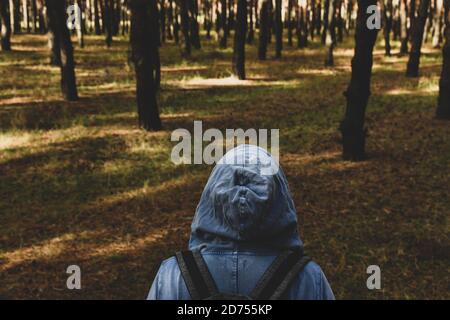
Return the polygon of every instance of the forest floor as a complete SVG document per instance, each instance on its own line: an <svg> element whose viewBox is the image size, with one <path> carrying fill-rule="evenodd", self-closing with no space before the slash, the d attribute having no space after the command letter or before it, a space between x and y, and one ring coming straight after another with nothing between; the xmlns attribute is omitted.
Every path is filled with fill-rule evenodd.
<svg viewBox="0 0 450 320"><path fill-rule="evenodd" d="M193 129L193 120L203 120L203 128L280 128L280 160L289 181L299 216L299 228L308 253L321 265L338 299L449 298L449 243L450 123L434 119L442 54L426 45L421 62L421 78L411 79L404 76L407 57L397 55L399 43L394 43L394 56L385 58L382 43L376 48L372 88L367 117L369 132L367 144L368 160L354 163L341 160L338 126L345 109L344 91L350 79L350 61L353 54L353 39L349 38L335 50L335 68L324 68L326 49L316 43L302 50L285 46L282 60L274 60L272 43L267 62L256 61L256 45L247 47L247 80L241 82L230 76L232 50L220 50L214 41L203 41L204 47L188 61L180 59L179 47L168 43L161 48L162 70L162 90L159 98L164 129L160 132L148 132L138 129L134 89L134 75L126 63L128 45L125 39L115 39L112 49L105 49L101 37L87 36L85 49L75 48L76 68L80 101L73 103L62 101L59 88L59 68L48 65L46 37L38 35L13 36L13 52L0 55L0 296L12 298L122 298L145 299L159 262L187 245L191 220L201 193L212 167L205 165L174 165L170 160L171 148L170 133L177 128ZM72 264L80 265L82 272L82 290L66 290L66 268ZM370 291L366 286L366 267L379 264L382 274L382 289Z"/></svg>

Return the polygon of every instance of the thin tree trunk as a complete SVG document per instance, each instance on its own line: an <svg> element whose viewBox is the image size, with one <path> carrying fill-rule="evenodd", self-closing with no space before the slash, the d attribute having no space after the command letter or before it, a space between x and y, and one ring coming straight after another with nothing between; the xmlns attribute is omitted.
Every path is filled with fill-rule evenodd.
<svg viewBox="0 0 450 320"><path fill-rule="evenodd" d="M430 6L430 0L421 0L419 11L419 16L414 19L414 23L412 27L412 39L411 49L407 66L406 76L410 77L418 77L422 43L423 43L424 29L428 14L429 4Z"/></svg>
<svg viewBox="0 0 450 320"><path fill-rule="evenodd" d="M101 34L101 30L99 12L99 0L93 0L94 18L94 26L96 36Z"/></svg>
<svg viewBox="0 0 450 320"><path fill-rule="evenodd" d="M434 0L434 4L433 29L433 37L432 42L433 48L439 48L442 40L442 26L443 28L442 21L443 21L442 17L443 1L441 0Z"/></svg>
<svg viewBox="0 0 450 320"><path fill-rule="evenodd" d="M400 54L407 54L408 52L408 38L407 15L408 17L407 10L408 6L407 5L407 0L400 0L400 9L399 7L400 13L400 37L401 43Z"/></svg>
<svg viewBox="0 0 450 320"><path fill-rule="evenodd" d="M367 9L369 6L378 4L376 0L358 0L358 10L355 39L355 49L354 56L352 60L352 74L350 83L345 93L347 104L345 116L340 126L340 130L342 134L343 152L343 159L357 161L365 158L365 142L367 130L364 126L365 113L370 95L370 87L373 59L373 49L376 41L378 30L376 29L371 30L366 27L366 22L368 18Z"/></svg>
<svg viewBox="0 0 450 320"><path fill-rule="evenodd" d="M270 15L269 0L262 0L262 3L260 11L260 23L259 38L258 57L261 61L266 59L267 51L267 47L269 39L269 23Z"/></svg>
<svg viewBox="0 0 450 320"><path fill-rule="evenodd" d="M245 80L246 76L245 69L245 49L247 26L247 5L246 0L237 0L237 15L235 23L234 47L233 52L233 56L232 63L234 72L240 80Z"/></svg>
<svg viewBox="0 0 450 320"><path fill-rule="evenodd" d="M70 33L66 25L66 7L64 2L59 0L46 0L48 20L48 28L55 34L59 44L60 52L61 86L62 94L67 101L74 101L78 100L78 97L75 74L75 66L73 54L73 49L70 36Z"/></svg>
<svg viewBox="0 0 450 320"><path fill-rule="evenodd" d="M201 47L200 37L199 32L198 15L198 5L197 0L189 0L189 12L190 38L192 46L197 49L200 49Z"/></svg>
<svg viewBox="0 0 450 320"><path fill-rule="evenodd" d="M337 43L336 32L336 12L339 1L340 0L331 0L330 5L331 7L329 11L330 15L328 20L329 22L329 36L328 41L329 45L327 57L325 63L326 66L333 66L334 64L334 49Z"/></svg>
<svg viewBox="0 0 450 320"><path fill-rule="evenodd" d="M254 11L255 1L257 0L249 0L248 5L250 6L248 7L249 13L249 29L247 38L247 42L248 44L252 44L254 39ZM292 0L288 0L290 1Z"/></svg>
<svg viewBox="0 0 450 320"><path fill-rule="evenodd" d="M220 5L221 3L220 10L220 25L221 29L219 35L219 45L222 49L227 47L227 39L229 31L228 30L227 7L227 0L220 0Z"/></svg>
<svg viewBox="0 0 450 320"><path fill-rule="evenodd" d="M157 73L159 58L158 46L160 37L159 33L158 14L156 3L145 0L130 0L129 4L131 11L131 33L130 37L131 53L135 68L136 84L136 93L139 121L139 125L146 130L161 130L161 122L157 102Z"/></svg>
<svg viewBox="0 0 450 320"><path fill-rule="evenodd" d="M393 9L392 0L384 0L380 3L382 3L383 15L384 27L384 31L385 51L385 55L387 56L391 56L391 52L390 35L392 29Z"/></svg>
<svg viewBox="0 0 450 320"><path fill-rule="evenodd" d="M113 15L112 11L113 5L112 0L104 0L104 15L103 19L105 31L105 41L107 48L111 47L112 43L112 38L113 32L112 27L113 29Z"/></svg>
<svg viewBox="0 0 450 320"><path fill-rule="evenodd" d="M191 46L189 22L188 5L187 1L190 1L188 0L179 0L180 7L181 27L182 34L184 39L183 42L184 47L183 48L182 55L185 57L189 57L191 54Z"/></svg>
<svg viewBox="0 0 450 320"><path fill-rule="evenodd" d="M288 38L288 46L291 47L292 47L293 43L293 21L292 17L293 5L293 0L288 0L287 17L287 22L286 22L288 34L287 36Z"/></svg>
<svg viewBox="0 0 450 320"><path fill-rule="evenodd" d="M441 75L439 85L439 92L438 105L436 113L437 118L450 120L450 0L444 0L445 2L444 7L445 5L445 33L444 31L445 38L445 42L443 50L443 62Z"/></svg>
<svg viewBox="0 0 450 320"><path fill-rule="evenodd" d="M160 25L161 43L165 43L166 41L166 17L167 13L165 0L160 0L160 16L159 14L160 21Z"/></svg>
<svg viewBox="0 0 450 320"><path fill-rule="evenodd" d="M10 51L11 49L11 25L10 16L8 11L9 1L7 0L0 0L0 7L1 29L1 35L0 46L2 51Z"/></svg>
<svg viewBox="0 0 450 320"><path fill-rule="evenodd" d="M276 59L280 59L282 55L283 42L283 34L282 13L282 0L275 0L275 22L276 44L276 52L275 57Z"/></svg>

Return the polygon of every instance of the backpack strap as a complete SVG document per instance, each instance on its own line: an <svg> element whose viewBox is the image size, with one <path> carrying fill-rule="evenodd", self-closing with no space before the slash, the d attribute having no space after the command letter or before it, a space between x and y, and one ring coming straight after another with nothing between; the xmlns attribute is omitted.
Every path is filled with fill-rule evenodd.
<svg viewBox="0 0 450 320"><path fill-rule="evenodd" d="M280 299L287 290L292 282L295 278L312 259L307 256L303 256L302 250L288 250L281 253L268 268L263 275L250 295L251 298L255 300L273 300Z"/></svg>
<svg viewBox="0 0 450 320"><path fill-rule="evenodd" d="M192 299L195 300L200 300L218 294L218 289L199 250L194 250L192 251L188 250L176 253L177 262L186 285Z"/></svg>

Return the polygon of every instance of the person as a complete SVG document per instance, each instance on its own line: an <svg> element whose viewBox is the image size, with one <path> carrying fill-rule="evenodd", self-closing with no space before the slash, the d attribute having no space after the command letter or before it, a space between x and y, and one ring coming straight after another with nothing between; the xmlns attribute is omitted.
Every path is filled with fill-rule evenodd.
<svg viewBox="0 0 450 320"><path fill-rule="evenodd" d="M298 233L296 211L286 178L281 168L269 153L260 147L243 144L229 151L215 166L203 191L192 222L188 253L194 252L199 259L197 268L198 278L206 277L203 287L213 287L213 292L208 294L220 294L220 300L230 297L262 299L317 300L334 300L334 295L326 278L319 265L307 258L299 268L297 262L303 255L303 244ZM162 262L146 299L153 300L182 300L211 298L206 295L202 296L192 288L195 281L202 282L194 276L186 274L186 264L181 253ZM281 263L281 257L293 255L291 266ZM263 296L261 286L262 278L271 283ZM281 282L285 288L276 295L271 292L279 287ZM286 275L290 275L290 281L284 281ZM253 293L259 289L259 296Z"/></svg>

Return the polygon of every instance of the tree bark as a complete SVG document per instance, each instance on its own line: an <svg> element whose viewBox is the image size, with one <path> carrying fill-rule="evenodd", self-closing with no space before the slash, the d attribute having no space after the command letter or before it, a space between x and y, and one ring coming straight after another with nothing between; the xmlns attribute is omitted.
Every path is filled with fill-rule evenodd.
<svg viewBox="0 0 450 320"><path fill-rule="evenodd" d="M411 48L409 56L409 60L407 66L406 76L411 77L418 77L422 43L423 43L424 29L428 14L428 10L430 5L430 0L421 0L419 11L419 17L415 18L412 26L412 39Z"/></svg>
<svg viewBox="0 0 450 320"><path fill-rule="evenodd" d="M48 25L49 30L51 30L54 35L59 47L59 51L61 75L61 88L64 98L69 101L74 101L78 100L78 97L75 74L75 65L73 55L73 49L70 36L70 33L66 25L66 9L65 2L58 0L46 0Z"/></svg>
<svg viewBox="0 0 450 320"><path fill-rule="evenodd" d="M201 48L201 44L200 40L198 18L198 5L197 0L189 0L189 15L190 37L191 43L194 48L199 49Z"/></svg>
<svg viewBox="0 0 450 320"><path fill-rule="evenodd" d="M275 0L275 23L276 43L276 52L275 57L276 59L280 59L282 55L283 41L282 43L283 37L282 38L283 33L282 14L282 0Z"/></svg>
<svg viewBox="0 0 450 320"><path fill-rule="evenodd" d="M384 27L385 52L386 57L387 56L391 56L391 52L390 35L392 29L393 9L393 4L392 0L383 0L382 2Z"/></svg>
<svg viewBox="0 0 450 320"><path fill-rule="evenodd" d="M437 118L450 120L450 0L445 0L445 33L444 31L445 38L445 42L443 50L443 62L440 80L439 85L439 92L438 105L436 113Z"/></svg>
<svg viewBox="0 0 450 320"><path fill-rule="evenodd" d="M181 23L181 29L183 37L183 44L182 55L185 57L190 57L191 53L191 46L189 22L188 5L187 1L190 1L188 0L179 0L179 4Z"/></svg>
<svg viewBox="0 0 450 320"><path fill-rule="evenodd" d="M227 47L227 39L229 31L228 30L227 7L227 0L220 0L220 29L221 27L219 34L219 45L222 49Z"/></svg>
<svg viewBox="0 0 450 320"><path fill-rule="evenodd" d="M364 126L365 113L370 95L370 87L373 59L373 49L376 41L378 30L376 29L371 30L366 27L366 22L369 16L367 13L368 6L377 4L377 0L358 0L358 9L355 40L355 49L354 56L352 60L352 73L350 83L345 93L347 103L345 116L340 126L340 130L342 134L343 152L343 159L357 161L365 158L365 142L367 129Z"/></svg>
<svg viewBox="0 0 450 320"><path fill-rule="evenodd" d="M129 5L131 12L131 33L130 37L131 53L131 57L134 63L136 79L136 94L138 110L139 125L146 130L161 130L161 122L158 109L157 100L157 85L156 81L159 58L158 46L159 40L159 24L157 23L158 15L158 10L155 2L151 2L146 0L130 0Z"/></svg>
<svg viewBox="0 0 450 320"><path fill-rule="evenodd" d="M250 6L248 7L249 13L249 29L247 37L247 42L248 44L252 44L254 39L254 13L255 1L257 0L249 0L248 5ZM290 1L292 0L288 0Z"/></svg>
<svg viewBox="0 0 450 320"><path fill-rule="evenodd" d="M112 13L113 4L112 0L104 0L104 15L103 19L105 31L105 41L107 48L111 47L112 43L113 30L113 11Z"/></svg>
<svg viewBox="0 0 450 320"><path fill-rule="evenodd" d="M232 64L234 73L237 75L240 80L245 80L246 76L245 69L245 49L247 26L247 5L246 0L237 0L237 14L235 23L235 27L234 44Z"/></svg>
<svg viewBox="0 0 450 320"><path fill-rule="evenodd" d="M262 3L260 13L260 24L259 37L258 56L259 60L264 60L266 59L267 51L267 47L269 40L269 23L270 15L269 0L262 0Z"/></svg>
<svg viewBox="0 0 450 320"><path fill-rule="evenodd" d="M101 34L101 30L99 12L99 1L97 0L93 0L94 18L94 28L96 36Z"/></svg>
<svg viewBox="0 0 450 320"><path fill-rule="evenodd" d="M4 51L10 51L11 49L11 29L10 16L8 11L9 1L7 0L0 0L0 7L1 29L1 39L0 41L1 45L1 50Z"/></svg>
<svg viewBox="0 0 450 320"><path fill-rule="evenodd" d="M408 35L407 18L408 14L407 13L408 8L407 4L407 0L400 0L400 9L399 7L400 13L400 37L401 43L400 54L407 54L408 52Z"/></svg>

